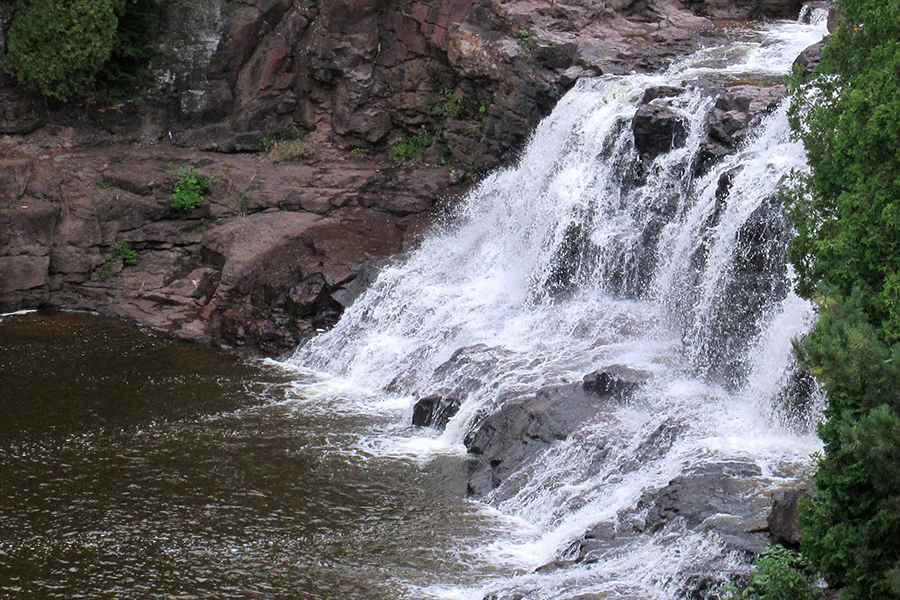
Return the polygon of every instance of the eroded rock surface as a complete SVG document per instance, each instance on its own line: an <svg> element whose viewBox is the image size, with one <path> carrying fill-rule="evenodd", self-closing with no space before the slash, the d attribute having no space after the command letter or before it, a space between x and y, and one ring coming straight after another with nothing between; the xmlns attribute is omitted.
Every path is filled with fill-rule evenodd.
<svg viewBox="0 0 900 600"><path fill-rule="evenodd" d="M131 319L179 336L255 348L271 355L294 347L307 336L333 323L360 290L352 290L355 279L370 265L409 248L433 215L440 200L457 192L446 169L422 167L413 172L376 161L276 165L262 158L223 155L163 147L113 147L0 160L4 196L0 216L0 311L41 306L94 310ZM186 214L171 208L171 189L180 169L193 169L212 180L202 206ZM137 253L137 265L126 265L113 248L117 243Z"/></svg>

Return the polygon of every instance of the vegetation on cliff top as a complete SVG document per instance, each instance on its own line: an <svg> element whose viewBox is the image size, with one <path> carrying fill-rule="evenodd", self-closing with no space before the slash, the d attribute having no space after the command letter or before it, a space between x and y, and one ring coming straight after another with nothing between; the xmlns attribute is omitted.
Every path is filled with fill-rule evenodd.
<svg viewBox="0 0 900 600"><path fill-rule="evenodd" d="M803 512L803 550L845 600L885 600L900 597L900 341L900 0L837 0L844 20L826 45L818 75L811 81L819 91L810 95L802 85L795 90L793 111L794 125L807 150L812 173L793 193L792 216L798 232L790 252L798 272L800 293L817 301L821 320L797 350L803 364L815 374L827 392L826 422L818 428L825 445L815 478L816 493Z"/></svg>
<svg viewBox="0 0 900 600"><path fill-rule="evenodd" d="M130 94L147 84L150 79L148 64L158 52L152 40L159 29L163 4L162 0L70 0L63 2L56 0L19 0L8 35L7 53L2 57L2 66L22 83L33 87L49 98L62 101L92 93L98 93L114 98Z"/></svg>

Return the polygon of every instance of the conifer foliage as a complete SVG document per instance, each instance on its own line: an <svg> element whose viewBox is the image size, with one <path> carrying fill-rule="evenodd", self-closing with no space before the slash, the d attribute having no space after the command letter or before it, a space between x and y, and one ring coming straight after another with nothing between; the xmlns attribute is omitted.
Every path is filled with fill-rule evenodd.
<svg viewBox="0 0 900 600"><path fill-rule="evenodd" d="M114 96L131 91L147 81L147 65L157 52L152 39L157 32L162 10L162 0L19 0L8 35L7 53L2 57L2 67L25 84L35 88L48 98L65 101L73 97L100 90Z"/></svg>
<svg viewBox="0 0 900 600"><path fill-rule="evenodd" d="M803 512L803 550L845 600L886 600L900 598L900 291L900 0L837 0L842 22L825 47L819 73L811 82L814 94L803 84L794 89L793 124L807 148L812 173L792 194L792 217L798 232L790 252L799 276L799 292L818 301L820 321L798 349L801 360L817 376L827 394L826 422L818 428L825 445L815 478L816 493Z"/></svg>

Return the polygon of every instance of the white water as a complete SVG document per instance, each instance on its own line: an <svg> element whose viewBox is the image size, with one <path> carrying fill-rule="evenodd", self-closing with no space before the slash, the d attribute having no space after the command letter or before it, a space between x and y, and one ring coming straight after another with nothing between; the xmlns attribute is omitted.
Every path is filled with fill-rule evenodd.
<svg viewBox="0 0 900 600"><path fill-rule="evenodd" d="M821 18L809 24L778 23L740 42L699 52L661 74L581 80L538 128L518 166L490 175L406 261L386 268L333 330L316 338L288 361L292 366L329 375L318 391L351 397L347 410L397 414L398 428L408 423L413 398L435 393L464 400L460 411L439 438L398 436L367 440L367 451L427 456L434 451L463 452L462 441L482 417L507 401L547 385L577 381L587 372L618 363L650 371L655 376L630 403L612 410L542 455L529 474L514 475L487 499L519 526L478 551L485 559L509 567L510 576L465 589L436 586L421 593L443 597L480 598L489 591L517 588L531 598L570 598L581 592L658 599L674 597L689 572L743 569L740 559L727 555L715 535L673 530L639 536L594 564L547 574L520 574L559 556L593 524L619 521L634 508L642 494L705 462L735 459L757 464L764 474L753 483L757 495L802 475L818 442L809 429L809 408L798 415L785 391L792 368L790 340L808 329L813 317L810 305L790 292L791 271L784 259L787 226L775 196L789 171L806 168L802 145L790 140L785 105L774 111L737 153L713 165L703 177L693 177L691 167L705 135L705 118L714 101L700 88L730 79L757 79L784 75L799 52L825 34ZM661 85L685 86L687 91L668 101L690 124L686 145L654 160L643 182L629 124L646 89ZM716 198L721 176L730 172L731 188Z"/></svg>

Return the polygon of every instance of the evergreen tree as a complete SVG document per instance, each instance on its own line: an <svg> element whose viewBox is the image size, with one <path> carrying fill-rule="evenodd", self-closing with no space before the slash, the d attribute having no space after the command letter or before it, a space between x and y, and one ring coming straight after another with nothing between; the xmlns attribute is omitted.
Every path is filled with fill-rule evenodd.
<svg viewBox="0 0 900 600"><path fill-rule="evenodd" d="M158 32L162 6L162 0L19 0L9 32L7 52L1 65L25 84L32 86L47 97L62 101L100 89L119 96L147 83L147 64L156 55L152 37Z"/></svg>
<svg viewBox="0 0 900 600"><path fill-rule="evenodd" d="M825 445L815 478L816 494L803 511L803 550L846 600L885 600L900 597L900 327L900 0L837 0L844 21L826 45L818 75L811 81L818 91L809 94L804 85L795 90L794 126L806 145L812 173L792 195L792 214L798 233L790 252L799 273L799 292L818 301L820 321L798 350L804 364L816 375L827 393L826 422L818 428Z"/></svg>

